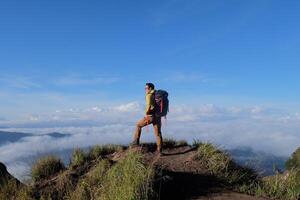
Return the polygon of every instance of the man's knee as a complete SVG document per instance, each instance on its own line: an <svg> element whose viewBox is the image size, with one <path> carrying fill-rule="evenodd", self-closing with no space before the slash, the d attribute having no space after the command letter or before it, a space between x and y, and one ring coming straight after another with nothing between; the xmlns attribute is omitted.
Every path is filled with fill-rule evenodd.
<svg viewBox="0 0 300 200"><path fill-rule="evenodd" d="M145 125L144 120L141 120L136 123L136 127L141 128Z"/></svg>
<svg viewBox="0 0 300 200"><path fill-rule="evenodd" d="M137 128L141 128L141 123L139 122L137 122L136 125Z"/></svg>

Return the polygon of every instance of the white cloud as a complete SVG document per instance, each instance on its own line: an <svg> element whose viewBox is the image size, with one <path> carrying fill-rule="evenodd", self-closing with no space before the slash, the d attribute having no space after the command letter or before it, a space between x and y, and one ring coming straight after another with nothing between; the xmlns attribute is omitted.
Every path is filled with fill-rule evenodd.
<svg viewBox="0 0 300 200"><path fill-rule="evenodd" d="M262 110L261 107L257 106L256 106L251 109L251 113L255 114L259 114Z"/></svg>
<svg viewBox="0 0 300 200"><path fill-rule="evenodd" d="M117 106L113 108L117 111L126 112L133 112L140 111L141 109L141 105L137 102L133 102L125 104L118 106Z"/></svg>
<svg viewBox="0 0 300 200"><path fill-rule="evenodd" d="M188 105L172 105L166 122L163 118L163 136L187 140L191 142L195 139L213 142L229 148L233 148L239 146L249 146L257 150L261 150L278 155L289 155L300 145L300 138L298 135L300 128L300 120L299 113L288 113L279 109L270 108L266 108L262 106L242 107L223 107L210 104L196 106ZM117 143L126 144L130 142L135 128L135 122L143 116L144 112L144 105L137 102L130 102L122 105L106 106L95 105L89 108L83 109L78 108L57 110L52 113L42 114L31 114L35 117L33 121L28 118L19 121L1 122L0 126L9 126L14 128L3 129L9 131L18 131L36 134L31 137L27 137L22 140L0 146L0 161L12 166L16 169L15 163L27 157L55 150L60 150L73 148L77 146L81 147L85 147L96 144L111 143ZM43 134L51 132L58 132L72 134L70 136L61 138L53 138ZM154 134L144 133L141 140L148 141L155 141Z"/></svg>

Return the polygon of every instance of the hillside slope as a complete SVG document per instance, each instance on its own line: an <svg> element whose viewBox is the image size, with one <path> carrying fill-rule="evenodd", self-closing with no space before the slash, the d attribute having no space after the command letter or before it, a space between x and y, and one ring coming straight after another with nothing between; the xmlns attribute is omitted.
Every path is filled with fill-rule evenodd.
<svg viewBox="0 0 300 200"><path fill-rule="evenodd" d="M20 181L13 177L7 170L6 166L2 163L0 161L0 187L1 187L6 184L8 183L6 182L15 182L17 184L21 184Z"/></svg>
<svg viewBox="0 0 300 200"><path fill-rule="evenodd" d="M159 182L158 194L160 199L195 199L202 200L206 199L217 200L221 199L244 200L254 200L263 199L235 192L225 188L218 179L207 170L200 161L194 159L197 153L197 148L187 145L180 145L165 149L163 156L157 156L154 151L155 150L154 146L148 145L143 145L145 146L135 148L132 150L140 152L144 155L145 163L149 165L153 165L157 170L161 172L160 177L162 181ZM113 161L117 161L125 156L128 151L124 151L113 154L111 158Z"/></svg>
<svg viewBox="0 0 300 200"><path fill-rule="evenodd" d="M144 144L139 147L129 148L125 147L124 149L105 155L105 159L107 159L111 165L115 165L126 158L130 153L134 152L143 155L143 162L145 165L155 169L155 177L153 181L153 190L155 194L151 199L208 199L217 200L221 199L242 200L261 200L262 198L251 196L233 191L222 183L224 182L209 172L200 160L195 159L197 152L197 148L187 144L179 145L174 144L165 146L164 152L164 156L158 156L155 152L155 144ZM36 196L47 196L47 194L52 194L52 199L59 199L63 198L59 191L64 188L71 184L61 183L63 178L68 177L68 182L74 185L79 185L80 180L88 176L87 174L91 173L99 161L99 159L95 160L91 160L79 166L70 168L56 176L54 176L46 180L42 180L35 183L34 188L35 193L39 194ZM81 197L77 199L83 199ZM100 160L104 158L103 156Z"/></svg>
<svg viewBox="0 0 300 200"><path fill-rule="evenodd" d="M12 184L0 187L0 200L8 199L34 200L38 199L65 200L141 200L173 199L200 200L262 200L269 196L273 199L286 199L297 200L300 196L299 181L295 179L295 174L292 170L289 176L276 176L267 178L265 185L264 179L255 173L252 169L238 165L227 154L211 144L198 142L190 145L183 141L164 140L164 156L159 156L155 151L157 145L150 143L143 144L137 147L131 147L116 145L97 145L86 151L79 149L75 149L68 166L64 166L60 159L54 156L43 157L32 166L32 182L28 185ZM8 174L8 180L18 181ZM1 169L7 173L4 164Z"/></svg>

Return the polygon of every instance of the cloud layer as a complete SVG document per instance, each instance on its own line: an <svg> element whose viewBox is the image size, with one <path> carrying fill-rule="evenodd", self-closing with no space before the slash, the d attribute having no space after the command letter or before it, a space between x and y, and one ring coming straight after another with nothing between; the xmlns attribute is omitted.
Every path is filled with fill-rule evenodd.
<svg viewBox="0 0 300 200"><path fill-rule="evenodd" d="M51 113L41 114L34 114L18 121L0 121L0 126L10 126L4 131L13 131L33 133L34 135L25 137L18 141L0 146L0 161L8 165L8 169L15 175L20 177L29 167L28 163L21 164L24 159L40 154L44 154L55 151L62 151L66 149L71 149L75 147L88 147L92 145L109 143L128 144L131 140L135 127L135 123L139 118L143 117L144 105L138 102L129 102L129 103L107 107L103 106L96 106L85 109L75 109L57 110ZM171 107L167 120L163 119L163 136L178 139L184 139L191 142L195 139L213 142L227 148L232 148L240 146L250 146L256 150L260 150L277 155L289 155L300 145L300 138L298 135L300 117L299 113L290 113L274 108L265 108L257 106L249 107L223 107L210 104L196 106L188 105L175 105ZM147 129L143 130L142 141L154 141L153 131L152 126L147 133ZM60 132L66 134L71 134L65 137L55 138L45 134L53 132Z"/></svg>

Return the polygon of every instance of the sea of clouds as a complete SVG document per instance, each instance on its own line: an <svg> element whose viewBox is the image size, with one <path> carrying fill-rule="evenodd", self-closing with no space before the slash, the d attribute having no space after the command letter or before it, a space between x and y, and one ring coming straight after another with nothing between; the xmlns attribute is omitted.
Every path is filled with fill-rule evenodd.
<svg viewBox="0 0 300 200"><path fill-rule="evenodd" d="M33 114L24 119L16 121L0 120L0 127L7 127L0 130L4 131L9 131L31 133L33 135L26 136L15 142L7 142L0 146L0 161L6 164L10 173L21 179L30 172L31 159L38 155L42 155L52 152L62 151L76 147L85 148L97 144L104 144L108 143L121 144L130 144L137 120L143 117L144 109L144 105L138 102L130 102L125 104L110 106L97 106L85 109L77 109L57 110L52 113L40 114ZM233 148L243 146L248 146L256 150L265 152L280 156L288 156L300 145L300 139L298 132L300 129L300 115L297 113L289 113L279 109L273 108L266 108L257 106L249 107L225 107L208 104L195 106L183 104L170 106L170 112L167 119L162 119L162 133L164 137L186 140L191 143L195 139L212 142L226 148ZM151 125L148 129L144 128L141 141L155 141ZM58 132L67 135L64 137L52 137L47 133Z"/></svg>

